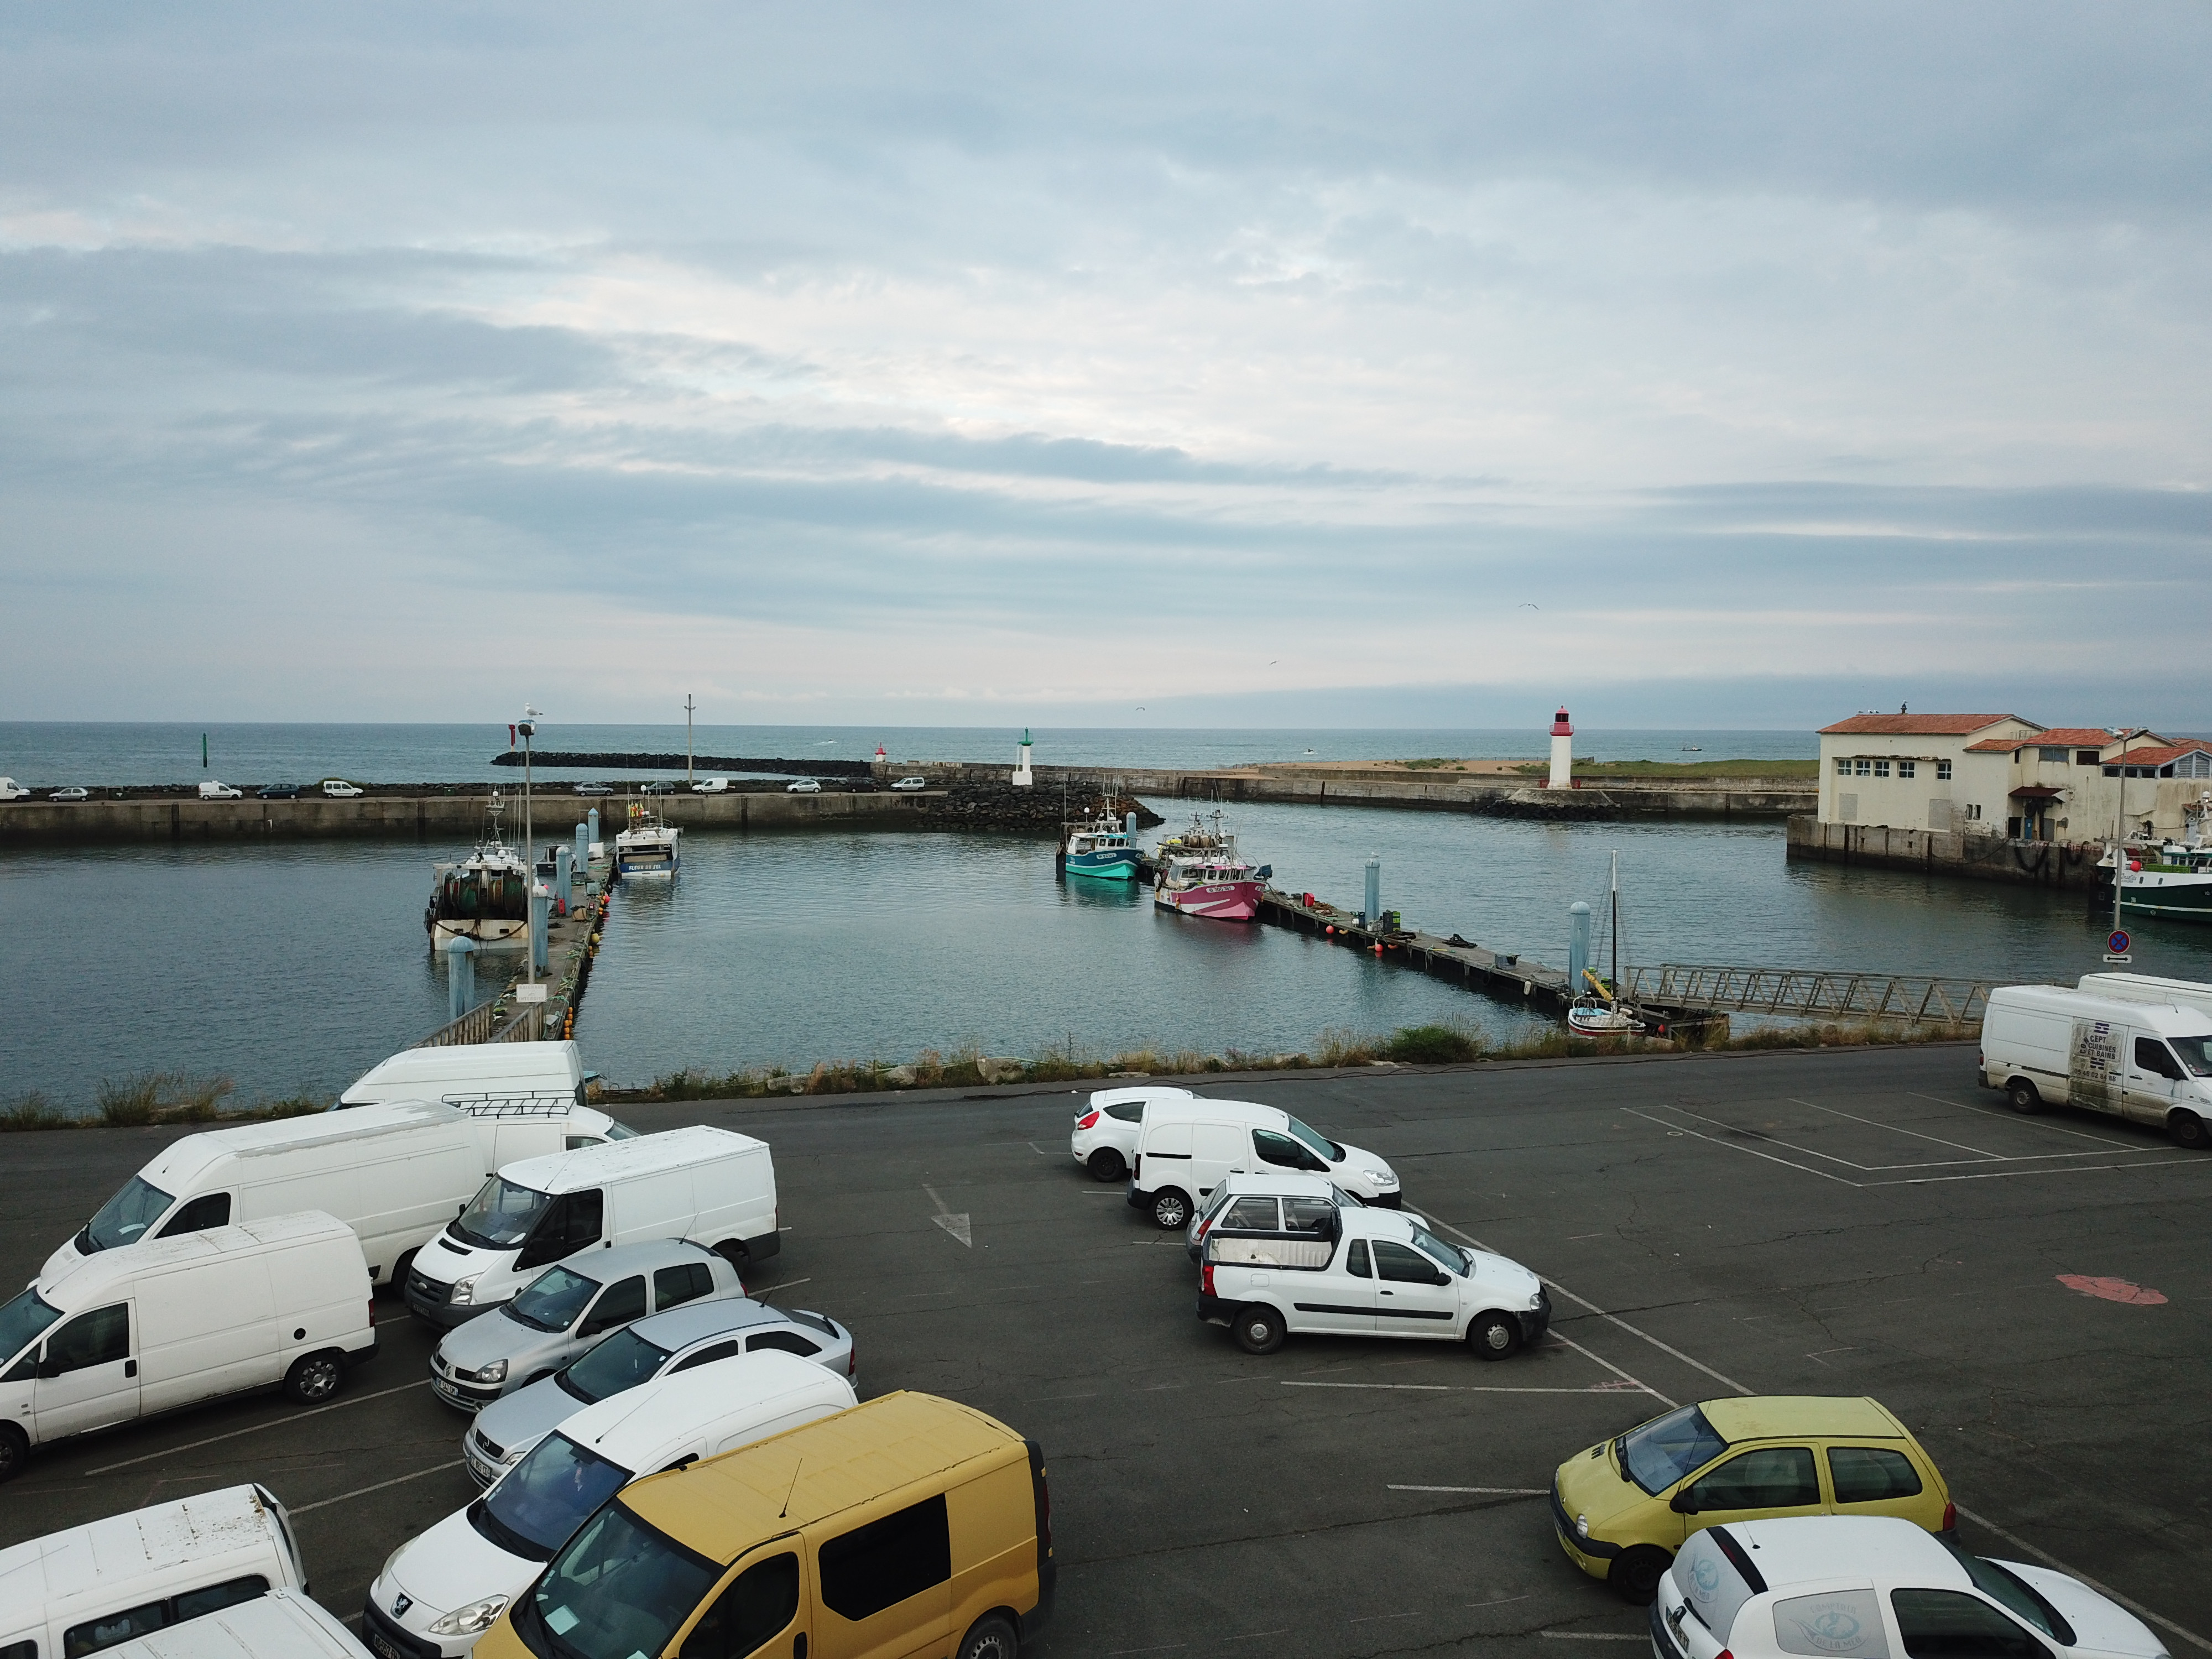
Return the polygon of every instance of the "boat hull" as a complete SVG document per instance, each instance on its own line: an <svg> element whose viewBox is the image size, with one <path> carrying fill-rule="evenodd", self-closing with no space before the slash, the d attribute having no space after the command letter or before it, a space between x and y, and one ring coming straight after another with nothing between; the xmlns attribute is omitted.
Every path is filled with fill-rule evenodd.
<svg viewBox="0 0 2212 1659"><path fill-rule="evenodd" d="M1644 1024L1632 1017L1611 1009L1577 1006L1569 1007L1565 1018L1570 1029L1577 1034L1594 1036L1639 1035L1646 1030Z"/></svg>
<svg viewBox="0 0 2212 1659"><path fill-rule="evenodd" d="M1066 873L1096 879L1124 882L1134 881L1139 873L1137 854L1132 849L1110 849L1067 854L1063 866Z"/></svg>
<svg viewBox="0 0 2212 1659"><path fill-rule="evenodd" d="M2212 922L2212 877L2192 871L2185 873L2148 871L2130 872L2122 889L2121 903L2125 911L2180 920Z"/></svg>
<svg viewBox="0 0 2212 1659"><path fill-rule="evenodd" d="M1237 881L1155 890L1155 903L1158 908L1212 920L1249 921L1257 919L1263 887L1259 881Z"/></svg>
<svg viewBox="0 0 2212 1659"><path fill-rule="evenodd" d="M442 920L434 922L432 929L434 950L448 951L458 939L467 938L477 951L524 950L526 946L527 922L521 920L472 918Z"/></svg>

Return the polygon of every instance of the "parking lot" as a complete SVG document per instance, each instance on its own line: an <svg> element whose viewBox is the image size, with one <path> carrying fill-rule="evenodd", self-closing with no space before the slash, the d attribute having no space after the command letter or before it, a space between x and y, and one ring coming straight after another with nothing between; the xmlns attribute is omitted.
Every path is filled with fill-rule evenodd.
<svg viewBox="0 0 2212 1659"><path fill-rule="evenodd" d="M1875 1395L1913 1429L1948 1476L1971 1547L2062 1566L2145 1609L2175 1653L2212 1650L2205 1376L2210 1157L2181 1153L2142 1128L2069 1113L2019 1119L1972 1083L1972 1048L1953 1046L1268 1078L1203 1091L1270 1102L1394 1162L1411 1206L1458 1237L1504 1252L1551 1280L1558 1319L1541 1348L1494 1364L1428 1344L1304 1337L1255 1358L1193 1316L1196 1275L1181 1249L1068 1158L1068 1093L659 1105L620 1109L641 1130L704 1121L755 1133L775 1147L786 1245L752 1287L853 1325L862 1395L920 1388L972 1402L1042 1442L1049 1455L1061 1577L1046 1655L1129 1656L1207 1650L1324 1656L1516 1646L1558 1659L1560 1641L1644 1641L1644 1616L1569 1567L1553 1540L1543 1494L1559 1461L1674 1403L1738 1392ZM349 1616L389 1550L475 1495L458 1462L463 1419L433 1400L422 1377L434 1338L390 1302L380 1304L381 1352L332 1404L307 1412L270 1395L237 1401L46 1451L0 1501L0 1543L242 1479L263 1480L292 1508L318 1599ZM0 1218L0 1268L19 1282L169 1134L118 1129L8 1138L11 1200Z"/></svg>

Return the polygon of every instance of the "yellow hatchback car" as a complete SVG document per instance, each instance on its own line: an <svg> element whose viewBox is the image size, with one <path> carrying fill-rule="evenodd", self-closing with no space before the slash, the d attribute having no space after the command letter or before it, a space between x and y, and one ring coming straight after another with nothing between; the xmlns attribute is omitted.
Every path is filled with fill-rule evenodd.
<svg viewBox="0 0 2212 1659"><path fill-rule="evenodd" d="M1939 1534L1953 1530L1956 1514L1947 1485L1925 1450L1895 1417L1871 1397L1754 1396L1714 1400L1678 1408L1589 1449L1559 1466L1551 1495L1552 1518L1562 1548L1575 1565L1637 1605L1650 1601L1660 1577L1689 1534L1711 1525L1765 1518L1828 1514L1900 1516Z"/></svg>

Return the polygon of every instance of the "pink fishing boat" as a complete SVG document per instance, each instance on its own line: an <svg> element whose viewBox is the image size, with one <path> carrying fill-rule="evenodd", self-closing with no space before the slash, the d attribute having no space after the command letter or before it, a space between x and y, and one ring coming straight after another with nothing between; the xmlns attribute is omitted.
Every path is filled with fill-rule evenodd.
<svg viewBox="0 0 2212 1659"><path fill-rule="evenodd" d="M1205 830L1194 821L1193 830L1161 845L1155 891L1155 907L1212 919L1241 921L1255 921L1271 867L1253 866L1237 854L1234 836Z"/></svg>

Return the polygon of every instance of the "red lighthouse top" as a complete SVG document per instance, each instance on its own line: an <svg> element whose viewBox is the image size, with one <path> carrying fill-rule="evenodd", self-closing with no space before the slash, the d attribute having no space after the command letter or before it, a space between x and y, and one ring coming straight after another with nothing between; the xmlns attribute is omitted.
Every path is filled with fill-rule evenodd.
<svg viewBox="0 0 2212 1659"><path fill-rule="evenodd" d="M1563 707L1559 709L1554 721L1551 728L1551 736L1572 736L1572 730L1567 709Z"/></svg>

